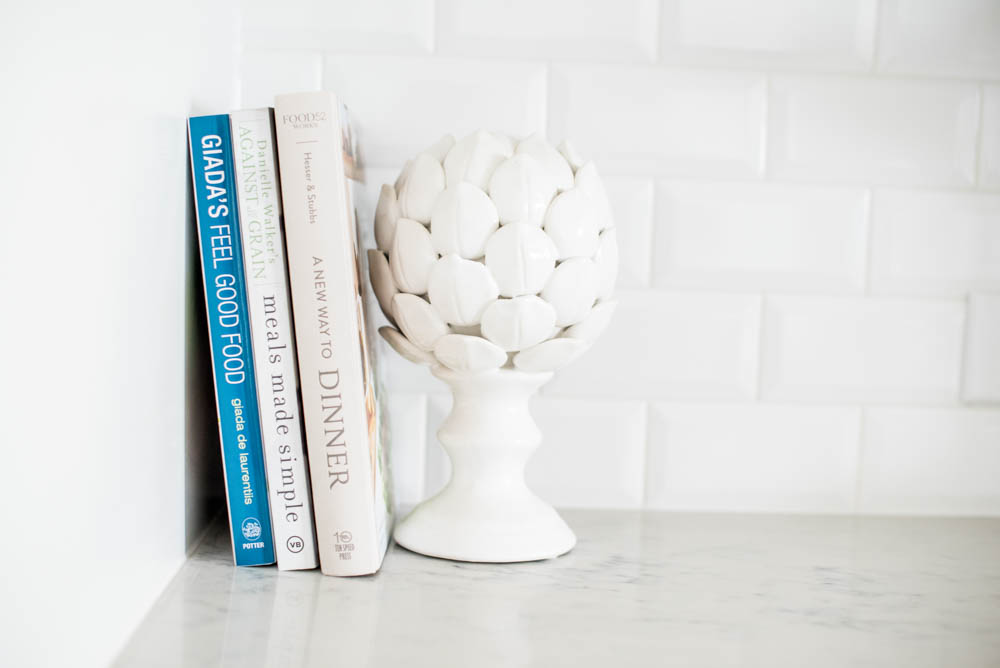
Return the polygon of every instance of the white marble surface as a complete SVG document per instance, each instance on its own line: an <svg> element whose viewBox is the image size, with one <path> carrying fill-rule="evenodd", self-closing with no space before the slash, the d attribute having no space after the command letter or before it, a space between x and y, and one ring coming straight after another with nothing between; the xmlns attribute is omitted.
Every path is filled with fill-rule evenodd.
<svg viewBox="0 0 1000 668"><path fill-rule="evenodd" d="M707 515L600 511L564 512L580 541L570 554L551 561L512 565L467 564L426 558L393 546L379 575L341 580L313 572L279 573L273 568L233 568L226 534L216 530L184 567L129 642L116 663L120 666L475 666L769 666L905 666L1000 666L1000 520Z"/></svg>

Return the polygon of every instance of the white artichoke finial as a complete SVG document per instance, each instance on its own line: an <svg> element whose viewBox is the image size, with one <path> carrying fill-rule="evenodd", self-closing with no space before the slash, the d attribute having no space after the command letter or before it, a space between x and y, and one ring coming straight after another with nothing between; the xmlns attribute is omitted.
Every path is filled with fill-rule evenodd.
<svg viewBox="0 0 1000 668"><path fill-rule="evenodd" d="M517 142L504 135L478 131L457 142L449 134L405 164L395 184L382 186L375 216L376 249L368 251L370 279L379 304L393 326L379 329L383 337L402 357L419 364L441 364L457 372L475 373L508 366L530 372L554 371L571 362L586 350L608 325L616 304L611 298L617 273L618 249L608 198L593 162L583 162L566 141L557 149L536 134Z"/></svg>

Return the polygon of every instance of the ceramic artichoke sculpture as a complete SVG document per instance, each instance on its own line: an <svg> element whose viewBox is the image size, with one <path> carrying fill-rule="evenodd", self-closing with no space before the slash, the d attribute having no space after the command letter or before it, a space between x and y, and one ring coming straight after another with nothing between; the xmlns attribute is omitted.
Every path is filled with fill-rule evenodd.
<svg viewBox="0 0 1000 668"><path fill-rule="evenodd" d="M554 371L581 355L605 328L616 306L612 298L618 262L617 242L607 195L594 164L582 161L566 142L555 148L536 135L517 142L504 135L480 131L456 142L450 134L406 163L394 185L382 185L375 216L376 249L368 251L370 279L381 309L394 327L382 327L379 332L400 355L418 364L441 364L457 372L477 373L506 366L530 372Z"/></svg>

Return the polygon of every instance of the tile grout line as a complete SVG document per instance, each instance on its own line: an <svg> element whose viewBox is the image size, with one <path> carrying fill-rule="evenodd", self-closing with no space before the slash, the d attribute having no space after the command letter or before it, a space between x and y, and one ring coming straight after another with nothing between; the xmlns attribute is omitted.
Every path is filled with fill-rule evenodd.
<svg viewBox="0 0 1000 668"><path fill-rule="evenodd" d="M862 502L864 468L863 464L865 455L866 431L869 407L865 405L858 406L858 427L856 451L856 459L854 489L852 508L852 512L856 515L860 513Z"/></svg>
<svg viewBox="0 0 1000 668"><path fill-rule="evenodd" d="M545 72L544 85L545 85L544 106L542 112L543 120L543 126L542 131L544 135L550 143L554 143L554 130L551 110L553 105L552 102L553 91L552 80L552 64L549 60L544 63ZM563 137L564 141L567 138Z"/></svg>
<svg viewBox="0 0 1000 668"><path fill-rule="evenodd" d="M819 67L813 69L790 66L776 66L772 63L748 66L689 62L665 62L661 59L655 62L644 60L591 60L576 58L554 59L550 56L507 57L506 54L488 55L481 53L441 53L437 48L437 34L431 36L435 50L406 53L389 50L373 51L355 48L340 49L334 48L320 49L326 54L349 57L410 59L419 58L430 60L438 58L459 61L505 63L522 65L551 63L573 67L588 68L608 68L717 74L768 75L786 77L829 79L838 78L858 81L911 82L933 84L963 84L967 85L1000 84L1000 74L993 76L982 74L958 74L873 70L869 67L865 69L826 69ZM302 50L297 48L267 47L258 51L289 51Z"/></svg>
<svg viewBox="0 0 1000 668"><path fill-rule="evenodd" d="M230 91L234 97L234 108L238 109L243 107L244 83L244 65L246 50L244 35L243 21L243 12L239 11L234 22L234 29L236 34L236 38L231 50L235 64L234 70L232 73L235 79L232 83Z"/></svg>
<svg viewBox="0 0 1000 668"><path fill-rule="evenodd" d="M420 455L419 459L420 463L418 496L420 501L425 500L427 496L427 470L428 448L429 400L427 392L421 392L417 395L421 398L422 406L421 414Z"/></svg>
<svg viewBox="0 0 1000 668"><path fill-rule="evenodd" d="M436 56L440 55L439 50L439 39L440 28L439 23L440 21L439 0L434 0L431 4L431 17L430 54Z"/></svg>
<svg viewBox="0 0 1000 668"><path fill-rule="evenodd" d="M763 400L764 382L764 363L766 342L765 335L765 324L767 305L769 298L769 293L764 292L759 295L760 302L758 313L758 319L757 334L758 338L757 345L757 350L755 388L753 403L758 404Z"/></svg>
<svg viewBox="0 0 1000 668"><path fill-rule="evenodd" d="M642 454L642 468L640 482L640 509L646 509L649 505L649 477L650 473L649 462L649 455L651 447L650 425L651 421L652 402L647 399L643 399L643 417L644 423L643 427Z"/></svg>
<svg viewBox="0 0 1000 668"><path fill-rule="evenodd" d="M878 65L882 49L882 37L884 4L884 0L876 0L872 40L871 62L867 71L869 75L875 76L879 74Z"/></svg>
<svg viewBox="0 0 1000 668"><path fill-rule="evenodd" d="M865 229L864 270L862 293L863 298L872 297L872 288L874 269L874 229L875 225L874 214L875 187L869 187L866 192L865 213ZM923 295L919 297L923 301ZM886 295L879 295L880 298Z"/></svg>
<svg viewBox="0 0 1000 668"><path fill-rule="evenodd" d="M968 360L970 349L970 339L972 332L971 328L972 320L972 299L973 295L971 292L965 295L962 322L962 333L959 359L957 399L959 406L965 406L969 403L966 398L966 389Z"/></svg>
<svg viewBox="0 0 1000 668"><path fill-rule="evenodd" d="M655 18L655 42L653 46L654 51L652 61L655 64L661 64L663 56L663 43L665 38L664 25L664 13L663 4L664 0L657 0L655 8L656 15Z"/></svg>
<svg viewBox="0 0 1000 668"><path fill-rule="evenodd" d="M661 295L705 295L717 297L751 297L765 295L769 297L811 299L820 300L866 301L870 297L877 300L908 303L961 303L965 298L965 293L916 292L887 292L869 295L860 290L837 292L818 290L809 291L803 290L788 290L769 288L740 289L733 286L722 287L709 285L697 286L654 285L647 287L623 287L616 290L615 294L655 293ZM977 289L975 294L996 295L1000 294L1000 288Z"/></svg>
<svg viewBox="0 0 1000 668"><path fill-rule="evenodd" d="M759 169L759 179L764 181L771 182L773 177L771 166L770 145L772 133L772 125L771 121L772 109L772 73L768 70L764 75L764 88L761 137Z"/></svg>
<svg viewBox="0 0 1000 668"><path fill-rule="evenodd" d="M602 175L615 179L636 180L651 180L655 183L709 184L721 186L736 185L756 185L761 187L778 186L791 188L862 191L876 189L882 189L959 196L1000 196L1000 190L996 189L978 188L973 185L958 186L954 185L931 185L912 182L908 183L896 183L882 180L854 181L835 178L827 179L784 177L778 178L754 176L744 177L729 175L723 177L713 178L704 174L690 173L683 174L669 171L647 170L640 172L633 172L616 169L602 169ZM367 162L368 169L396 169L399 165L389 161Z"/></svg>
<svg viewBox="0 0 1000 668"><path fill-rule="evenodd" d="M325 86L325 78L327 70L327 57L321 50L311 51L318 61L317 72L318 81L316 90L323 90Z"/></svg>
<svg viewBox="0 0 1000 668"><path fill-rule="evenodd" d="M982 167L985 121L985 101L986 87L981 81L978 85L978 112L976 133L974 149L973 180L974 186L977 190L981 190Z"/></svg>
<svg viewBox="0 0 1000 668"><path fill-rule="evenodd" d="M327 57L322 50L316 51L319 64L318 69L319 85L318 90L322 90L325 86L327 63L328 58Z"/></svg>
<svg viewBox="0 0 1000 668"><path fill-rule="evenodd" d="M957 399L882 399L874 398L856 399L832 394L819 397L806 398L786 396L756 399L733 395L699 396L684 394L667 393L663 395L621 395L609 400L617 402L637 402L666 403L689 406L752 407L756 406L789 409L812 409L826 407L881 409L909 409L933 411L966 410L978 410L993 411L1000 410L1000 404L992 400L964 403ZM544 395L548 399L585 402L608 400L607 396L590 394L556 393Z"/></svg>
<svg viewBox="0 0 1000 668"><path fill-rule="evenodd" d="M235 81L230 91L235 97L235 108L242 108L244 104L244 90L246 43L245 17L241 6L237 4L231 9L236 13L235 17L231 16L234 25L235 39L231 52L235 61Z"/></svg>
<svg viewBox="0 0 1000 668"><path fill-rule="evenodd" d="M660 200L658 182L654 179L650 179L649 186L651 190L651 206L649 228L647 257L649 264L649 269L648 274L645 279L644 289L655 289L657 272L656 268L659 263L656 262L656 246L658 222L658 216L661 205Z"/></svg>

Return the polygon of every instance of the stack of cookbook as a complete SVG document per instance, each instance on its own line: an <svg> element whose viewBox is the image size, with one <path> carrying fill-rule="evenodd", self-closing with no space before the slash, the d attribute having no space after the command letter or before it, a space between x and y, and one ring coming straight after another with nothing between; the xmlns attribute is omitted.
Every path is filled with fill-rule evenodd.
<svg viewBox="0 0 1000 668"><path fill-rule="evenodd" d="M192 174L233 552L236 565L276 564L283 570L316 568L329 575L361 575L378 571L386 549L392 521L384 434L369 340L368 301L355 210L364 176L347 110L330 92L278 95L275 107L188 119Z"/></svg>

